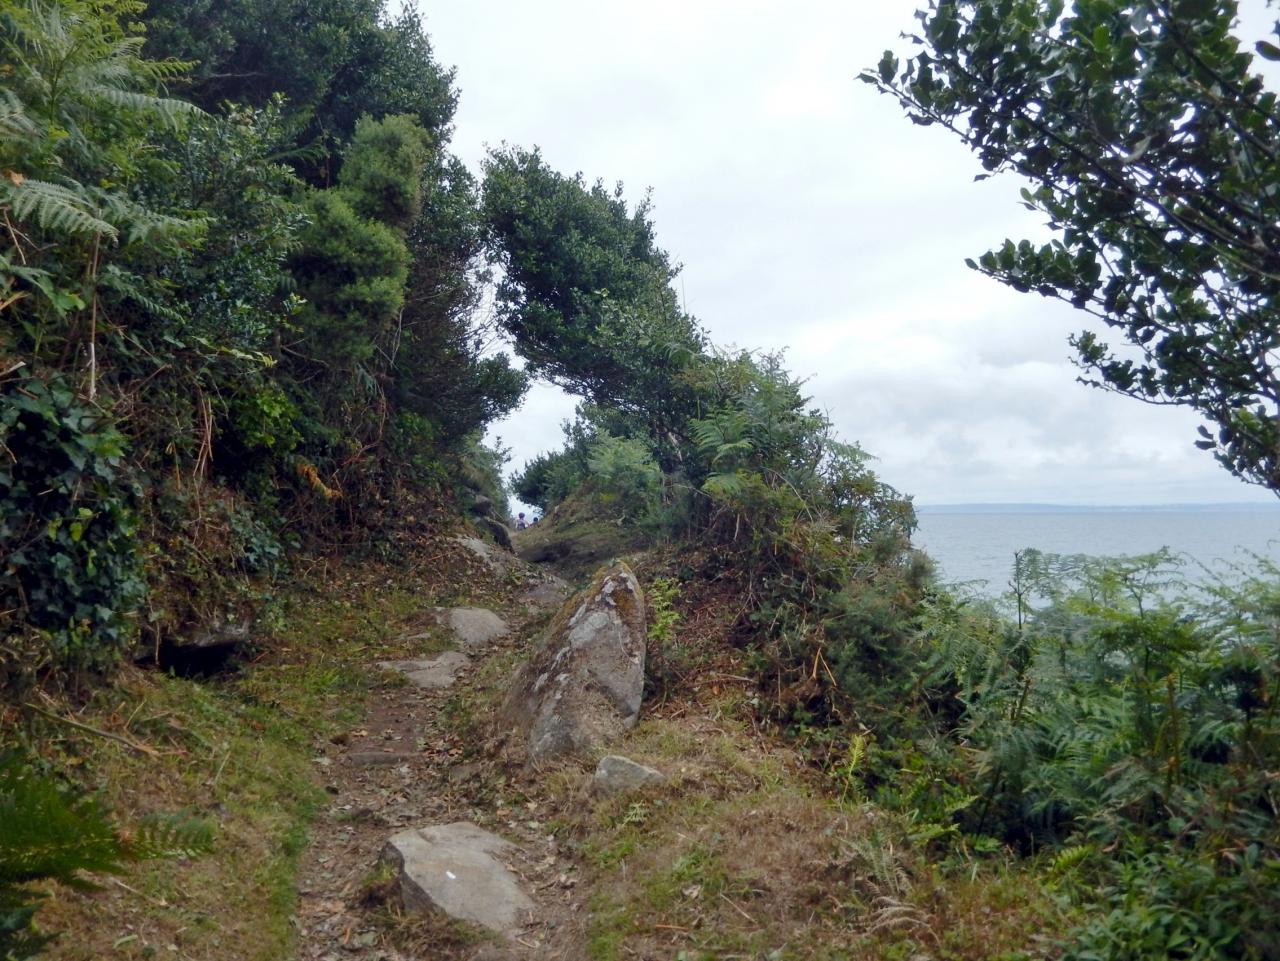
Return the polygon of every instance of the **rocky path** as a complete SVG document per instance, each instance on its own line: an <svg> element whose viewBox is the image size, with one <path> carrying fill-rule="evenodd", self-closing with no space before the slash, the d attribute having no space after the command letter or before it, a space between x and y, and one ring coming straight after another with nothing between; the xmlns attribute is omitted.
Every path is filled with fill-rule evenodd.
<svg viewBox="0 0 1280 961"><path fill-rule="evenodd" d="M476 540L458 545L477 564L477 578L488 582L493 607L440 608L433 612L438 627L421 638L444 632L451 645L445 653L361 666L386 678L375 691L362 724L318 746L315 758L328 797L301 858L296 918L299 961L450 959L567 959L581 959L586 910L575 868L519 783L477 739L491 724L493 678L516 663L515 649L558 608L567 592L563 584ZM469 924L449 920L435 905Z"/></svg>

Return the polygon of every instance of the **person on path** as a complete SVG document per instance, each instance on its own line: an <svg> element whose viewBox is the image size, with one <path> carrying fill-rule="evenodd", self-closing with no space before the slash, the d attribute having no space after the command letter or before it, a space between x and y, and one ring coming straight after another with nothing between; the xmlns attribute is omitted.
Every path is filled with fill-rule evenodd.
<svg viewBox="0 0 1280 961"><path fill-rule="evenodd" d="M525 513L519 512L517 520L517 530L523 530L527 528L528 524L526 520Z"/></svg>

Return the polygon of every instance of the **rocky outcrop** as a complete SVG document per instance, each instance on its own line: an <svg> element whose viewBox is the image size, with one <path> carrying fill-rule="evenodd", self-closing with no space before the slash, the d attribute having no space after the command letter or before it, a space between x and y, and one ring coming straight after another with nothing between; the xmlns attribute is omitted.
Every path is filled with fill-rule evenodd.
<svg viewBox="0 0 1280 961"><path fill-rule="evenodd" d="M401 896L406 910L421 913L440 911L453 918L477 924L510 938L518 934L535 905L520 887L513 873L503 863L514 846L505 840L467 821L401 831L389 839L383 851L383 860L397 872Z"/></svg>
<svg viewBox="0 0 1280 961"><path fill-rule="evenodd" d="M476 525L486 531L493 537L496 544L508 552L513 551L512 531L500 521L492 517L480 516L475 519Z"/></svg>
<svg viewBox="0 0 1280 961"><path fill-rule="evenodd" d="M138 651L138 660L154 661L161 669L183 676L195 676L215 674L228 668L234 658L240 654L252 639L252 621L247 619L232 621L215 621L205 625L186 636L168 637L157 648Z"/></svg>
<svg viewBox="0 0 1280 961"><path fill-rule="evenodd" d="M503 716L522 739L527 734L527 758L534 764L567 754L585 753L613 739L635 724L639 715L644 677L646 632L643 594L634 575L624 563L600 570L590 586L566 603L537 644L531 658L516 675L504 705Z"/></svg>
<svg viewBox="0 0 1280 961"><path fill-rule="evenodd" d="M632 792L656 784L662 783L667 779L661 772L616 754L601 758L592 780L592 788L596 793L608 796Z"/></svg>
<svg viewBox="0 0 1280 961"><path fill-rule="evenodd" d="M518 560L510 553L476 537L469 537L461 536L454 539L456 542L480 560L491 570L500 576L504 576L519 564Z"/></svg>

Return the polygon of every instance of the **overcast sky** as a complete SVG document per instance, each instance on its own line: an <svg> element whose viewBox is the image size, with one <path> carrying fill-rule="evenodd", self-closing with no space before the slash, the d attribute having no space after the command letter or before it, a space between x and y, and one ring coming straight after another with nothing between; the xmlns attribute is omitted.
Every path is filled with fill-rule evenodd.
<svg viewBox="0 0 1280 961"><path fill-rule="evenodd" d="M698 0L599 3L582 0L491 0L485 3L422 3L439 61L456 66L460 98L453 149L476 170L488 144L537 145L554 168L625 183L633 200L652 187L658 242L684 267L678 283L687 307L722 345L787 351L789 365L843 434L877 456L880 476L921 503L1006 502L1126 504L1274 500L1271 495L1236 481L1193 445L1196 418L1186 410L1149 407L1078 384L1065 338L1088 320L1062 305L1012 291L969 270L962 262L1009 238L1042 235L1037 216L1019 206L1014 176L974 184L978 161L943 130L913 126L895 104L855 78L912 26L913 0L801 3ZM534 388L521 411L496 427L518 466L540 451L560 446L560 422L571 415L574 400L546 385ZM1253 0L1258 25L1266 21L1263 0Z"/></svg>

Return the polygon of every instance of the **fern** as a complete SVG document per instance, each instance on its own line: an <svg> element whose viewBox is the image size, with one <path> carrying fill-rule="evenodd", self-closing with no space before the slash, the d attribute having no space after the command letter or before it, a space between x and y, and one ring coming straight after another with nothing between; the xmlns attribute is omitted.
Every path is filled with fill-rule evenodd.
<svg viewBox="0 0 1280 961"><path fill-rule="evenodd" d="M28 116L25 106L14 92L0 88L0 139L17 141L33 139L38 133L38 125Z"/></svg>
<svg viewBox="0 0 1280 961"><path fill-rule="evenodd" d="M79 871L115 872L120 870L122 854L116 831L98 805L91 798L68 799L53 782L23 769L12 760L0 772L0 822L6 826L0 841L0 886L10 886L48 877L73 886L82 883L78 876Z"/></svg>
<svg viewBox="0 0 1280 961"><path fill-rule="evenodd" d="M1072 875L1092 858L1096 851L1093 845L1084 844L1070 846L1063 849L1054 857L1049 869L1052 876L1061 878Z"/></svg>
<svg viewBox="0 0 1280 961"><path fill-rule="evenodd" d="M79 184L65 185L30 179L15 180L8 178L0 178L0 205L8 206L18 222L32 220L43 229L54 234L91 236L98 233L114 241L118 236L118 229L101 217L101 211L86 189Z"/></svg>
<svg viewBox="0 0 1280 961"><path fill-rule="evenodd" d="M28 883L49 879L71 887L92 887L81 872L119 873L126 862L157 858L192 857L209 851L213 842L212 828L204 821L153 815L131 830L119 830L96 801L85 795L71 795L15 757L0 758L0 915L0 957L8 961L32 957L50 938L32 929L33 918L43 895L27 887Z"/></svg>
<svg viewBox="0 0 1280 961"><path fill-rule="evenodd" d="M721 502L730 500L742 494L746 488L746 480L740 471L731 473L723 473L711 475L703 484L703 490L714 499Z"/></svg>
<svg viewBox="0 0 1280 961"><path fill-rule="evenodd" d="M207 853L213 848L214 832L210 823L202 819L183 816L161 814L150 816L142 821L133 832L123 833L121 837L122 849L127 860L188 859L197 857Z"/></svg>

